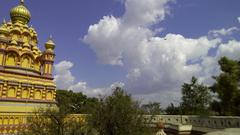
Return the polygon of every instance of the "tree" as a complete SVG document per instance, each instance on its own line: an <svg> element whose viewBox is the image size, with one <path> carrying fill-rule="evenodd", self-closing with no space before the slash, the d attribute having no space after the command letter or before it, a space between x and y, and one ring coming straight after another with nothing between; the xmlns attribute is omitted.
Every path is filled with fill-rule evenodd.
<svg viewBox="0 0 240 135"><path fill-rule="evenodd" d="M169 115L178 115L183 113L180 111L181 109L178 105L177 107L175 106L174 105L172 102L165 110L165 112Z"/></svg>
<svg viewBox="0 0 240 135"><path fill-rule="evenodd" d="M160 115L162 111L160 104L161 103L154 102L150 102L150 103L142 105L142 107L141 107L143 111L145 114L156 115Z"/></svg>
<svg viewBox="0 0 240 135"><path fill-rule="evenodd" d="M21 135L72 135L82 135L87 133L90 132L90 129L88 129L86 123L85 123L82 121L76 121L68 118L69 115L52 108L42 109L44 108L40 108L31 116L29 116L28 121L28 129L19 133Z"/></svg>
<svg viewBox="0 0 240 135"><path fill-rule="evenodd" d="M80 92L78 93L74 93L73 91L61 90L57 90L57 94L56 98L57 104L60 110L60 112L64 112L73 114L77 114L81 113L88 114L92 113L94 108L98 103L98 99L96 98L90 98Z"/></svg>
<svg viewBox="0 0 240 135"><path fill-rule="evenodd" d="M100 99L100 102L96 108L96 110L92 115L92 117L90 117L89 123L91 123L92 127L96 129L99 133L101 135L149 135L148 131L149 131L147 126L145 126L145 125L141 109L138 102L134 101L131 97L131 96L125 93L122 88L118 87L114 90L113 95L103 98Z"/></svg>
<svg viewBox="0 0 240 135"><path fill-rule="evenodd" d="M211 96L210 91L207 87L202 84L198 84L197 78L193 77L192 76L191 83L184 83L182 87L182 98L181 109L183 114L200 115L204 114L208 114L209 113L208 108L210 104L211 100Z"/></svg>
<svg viewBox="0 0 240 135"><path fill-rule="evenodd" d="M220 75L218 76L213 77L216 81L211 88L213 92L217 94L218 100L215 101L213 105L213 109L219 113L221 115L240 115L240 92L239 88L240 80L240 62L235 60L231 60L226 57L222 57L218 62L222 71Z"/></svg>

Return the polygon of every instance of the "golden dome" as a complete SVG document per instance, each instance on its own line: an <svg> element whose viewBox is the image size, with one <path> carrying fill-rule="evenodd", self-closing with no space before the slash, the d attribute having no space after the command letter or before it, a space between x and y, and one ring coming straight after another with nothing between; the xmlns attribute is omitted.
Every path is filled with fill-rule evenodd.
<svg viewBox="0 0 240 135"><path fill-rule="evenodd" d="M25 1L21 0L20 4L17 6L11 9L10 14L11 19L13 23L19 22L25 24L26 24L30 21L31 17L31 15L29 11L24 5L24 2Z"/></svg>
<svg viewBox="0 0 240 135"><path fill-rule="evenodd" d="M45 46L46 50L50 50L50 51L54 50L55 46L55 44L52 38L52 36L50 36L50 38L45 44Z"/></svg>

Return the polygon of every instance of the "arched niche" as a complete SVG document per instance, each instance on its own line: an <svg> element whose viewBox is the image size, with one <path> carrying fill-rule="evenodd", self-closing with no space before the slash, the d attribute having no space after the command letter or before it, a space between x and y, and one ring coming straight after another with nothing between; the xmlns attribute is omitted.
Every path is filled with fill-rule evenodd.
<svg viewBox="0 0 240 135"><path fill-rule="evenodd" d="M11 39L14 40L18 40L19 39L21 34L21 30L19 28L15 28L10 31Z"/></svg>
<svg viewBox="0 0 240 135"><path fill-rule="evenodd" d="M30 68L31 61L29 57L23 57L21 60L21 67L26 68Z"/></svg>
<svg viewBox="0 0 240 135"><path fill-rule="evenodd" d="M29 32L25 31L24 31L22 35L22 40L25 44L25 42L29 42L29 41L31 38L31 36Z"/></svg>
<svg viewBox="0 0 240 135"><path fill-rule="evenodd" d="M20 124L19 123L19 117L16 117L14 123L16 125Z"/></svg>
<svg viewBox="0 0 240 135"><path fill-rule="evenodd" d="M33 57L32 56L28 54L25 54L21 56L21 67L24 68L31 68L32 63L33 59Z"/></svg>
<svg viewBox="0 0 240 135"><path fill-rule="evenodd" d="M16 89L14 87L10 87L7 92L7 97L13 98L16 97Z"/></svg>
<svg viewBox="0 0 240 135"><path fill-rule="evenodd" d="M46 97L47 100L52 100L53 98L53 93L50 91L48 91Z"/></svg>
<svg viewBox="0 0 240 135"><path fill-rule="evenodd" d="M29 96L29 90L28 89L24 89L22 92L22 98L27 99Z"/></svg>
<svg viewBox="0 0 240 135"><path fill-rule="evenodd" d="M12 117L10 117L9 122L10 125L13 125L14 123L14 118Z"/></svg>
<svg viewBox="0 0 240 135"><path fill-rule="evenodd" d="M16 52L11 51L7 53L6 64L8 66L16 66L17 64L18 56Z"/></svg>
<svg viewBox="0 0 240 135"><path fill-rule="evenodd" d="M9 120L8 117L4 117L3 121L3 125L8 125Z"/></svg>
<svg viewBox="0 0 240 135"><path fill-rule="evenodd" d="M34 98L38 100L42 99L42 95L41 90L36 90L34 96L35 94Z"/></svg>

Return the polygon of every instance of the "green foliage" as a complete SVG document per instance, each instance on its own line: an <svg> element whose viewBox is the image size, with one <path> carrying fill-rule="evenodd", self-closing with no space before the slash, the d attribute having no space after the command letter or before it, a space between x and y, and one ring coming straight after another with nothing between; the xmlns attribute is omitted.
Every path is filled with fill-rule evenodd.
<svg viewBox="0 0 240 135"><path fill-rule="evenodd" d="M80 122L75 121L70 119L67 119L68 115L55 109L55 110L51 108L47 109L44 109L40 108L40 109L36 111L34 115L29 117L28 120L28 129L25 131L20 132L19 135L82 135L88 132L89 131L86 125L86 123Z"/></svg>
<svg viewBox="0 0 240 135"><path fill-rule="evenodd" d="M175 115L182 114L181 109L178 105L177 107L175 106L174 105L172 102L165 110L165 112L169 115Z"/></svg>
<svg viewBox="0 0 240 135"><path fill-rule="evenodd" d="M214 101L214 103L211 107L221 115L240 115L240 92L239 88L240 80L240 65L239 61L231 60L226 57L224 57L219 60L219 64L222 71L222 72L219 76L213 77L216 81L212 87L211 88L213 92L217 93L217 96L219 100Z"/></svg>
<svg viewBox="0 0 240 135"><path fill-rule="evenodd" d="M210 90L205 86L202 84L198 84L197 79L198 78L193 77L192 76L191 83L184 83L182 87L182 98L181 109L183 114L194 115L202 115L207 114L209 113L208 108L210 104L211 100Z"/></svg>
<svg viewBox="0 0 240 135"><path fill-rule="evenodd" d="M98 131L100 135L149 135L149 131L147 126L144 125L144 120L141 112L142 112L138 102L134 101L133 100L130 95L126 94L121 88L117 87L114 91L112 95L104 98L101 98L99 103L95 111L90 118L89 122L92 126L94 128Z"/></svg>
<svg viewBox="0 0 240 135"><path fill-rule="evenodd" d="M98 99L96 98L88 98L85 94L84 96L81 92L79 93L75 93L72 91L61 90L57 90L57 97L56 95L57 104L60 110L60 112L62 112L74 114L78 114L80 113L85 114L89 114L93 112L94 108L98 103Z"/></svg>
<svg viewBox="0 0 240 135"><path fill-rule="evenodd" d="M160 115L162 111L160 104L161 103L154 102L150 102L150 103L142 105L142 107L141 107L144 113L144 114L153 115Z"/></svg>

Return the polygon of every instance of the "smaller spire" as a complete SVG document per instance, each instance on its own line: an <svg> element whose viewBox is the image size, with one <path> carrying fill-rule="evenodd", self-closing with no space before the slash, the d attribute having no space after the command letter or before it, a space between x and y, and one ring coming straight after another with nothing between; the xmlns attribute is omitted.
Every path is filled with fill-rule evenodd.
<svg viewBox="0 0 240 135"><path fill-rule="evenodd" d="M53 52L55 47L55 43L54 43L52 35L50 35L49 39L45 44L46 51L47 50Z"/></svg>
<svg viewBox="0 0 240 135"><path fill-rule="evenodd" d="M20 0L20 4L24 4L24 0Z"/></svg>

